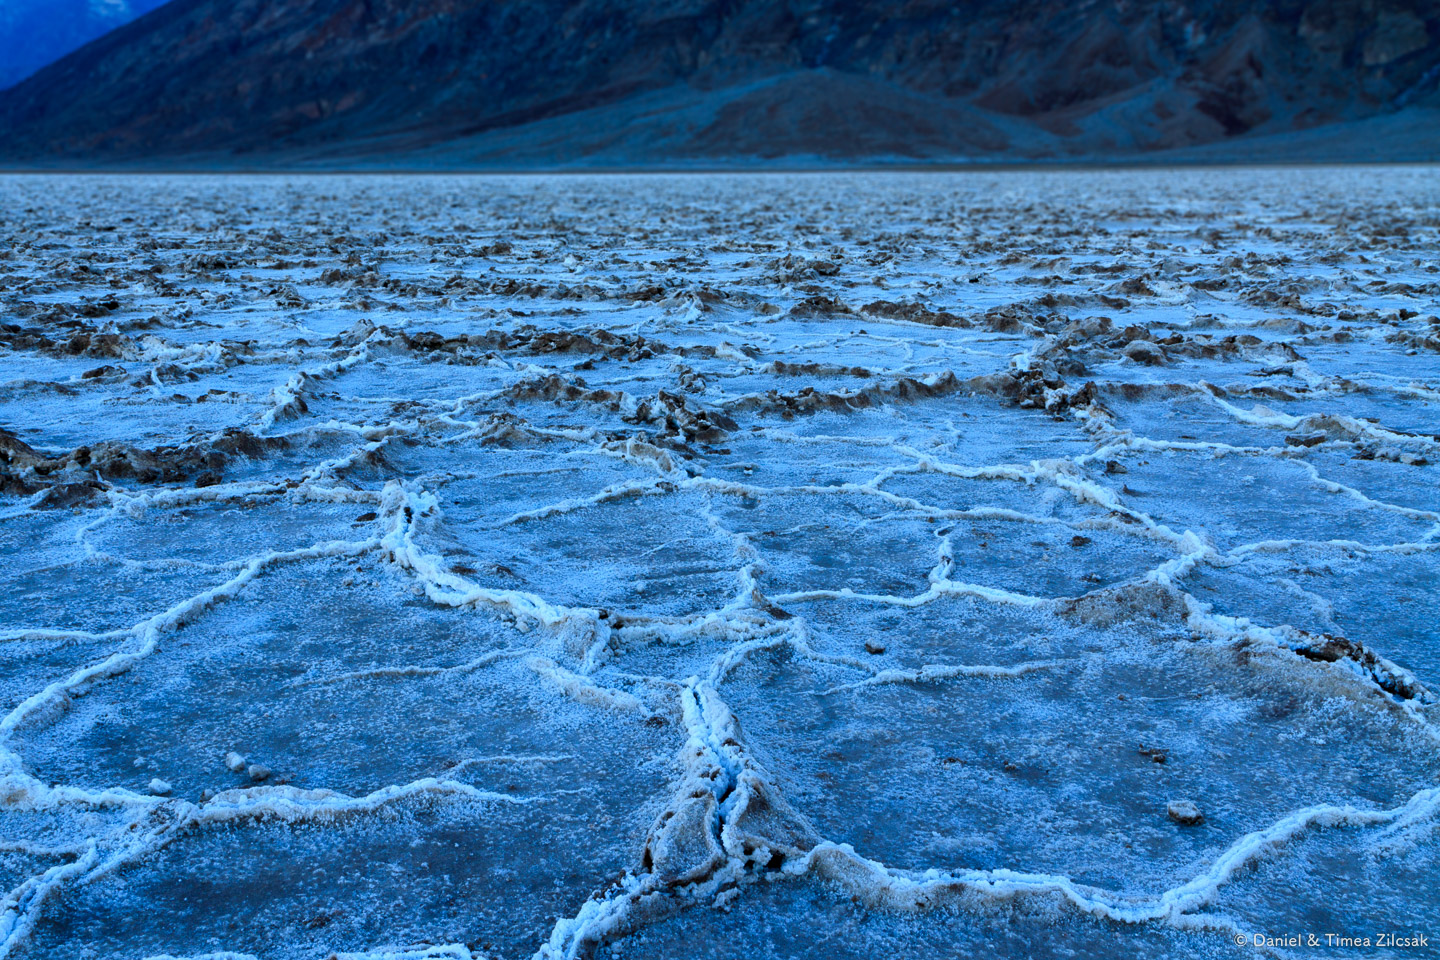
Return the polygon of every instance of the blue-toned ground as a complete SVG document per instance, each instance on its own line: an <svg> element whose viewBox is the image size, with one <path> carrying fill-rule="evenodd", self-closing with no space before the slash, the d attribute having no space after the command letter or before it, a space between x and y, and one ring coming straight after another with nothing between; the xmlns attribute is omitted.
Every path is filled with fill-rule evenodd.
<svg viewBox="0 0 1440 960"><path fill-rule="evenodd" d="M1330 936L1440 936L1440 725L1440 216L1440 174L1419 167L1070 173L531 177L9 177L0 179L0 911L0 958L806 958L1356 956ZM1394 946L1365 956L1423 956L1437 948ZM1257 951L1254 937L1303 940Z"/></svg>

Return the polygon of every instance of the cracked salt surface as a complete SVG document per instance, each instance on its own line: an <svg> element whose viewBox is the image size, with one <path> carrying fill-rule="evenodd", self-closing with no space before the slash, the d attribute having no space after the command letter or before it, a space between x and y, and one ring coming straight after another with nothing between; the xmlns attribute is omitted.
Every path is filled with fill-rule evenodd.
<svg viewBox="0 0 1440 960"><path fill-rule="evenodd" d="M1241 936L1399 928L1439 935L1440 730L1434 721L1440 669L1439 177L1413 169L1129 173L636 177L6 177L0 180L0 665L0 958L955 957L1224 957Z"/></svg>

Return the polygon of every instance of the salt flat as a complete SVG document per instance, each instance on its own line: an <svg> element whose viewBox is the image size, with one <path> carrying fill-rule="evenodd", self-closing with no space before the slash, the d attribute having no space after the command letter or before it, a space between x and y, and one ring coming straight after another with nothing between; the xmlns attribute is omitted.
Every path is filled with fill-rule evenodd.
<svg viewBox="0 0 1440 960"><path fill-rule="evenodd" d="M1254 938L1319 937L1272 955L1355 955L1324 936L1426 935L1439 943L1440 673L1440 183L1434 168L1112 172L513 177L0 177L0 891L0 957L696 957L1224 957L1256 952Z"/></svg>

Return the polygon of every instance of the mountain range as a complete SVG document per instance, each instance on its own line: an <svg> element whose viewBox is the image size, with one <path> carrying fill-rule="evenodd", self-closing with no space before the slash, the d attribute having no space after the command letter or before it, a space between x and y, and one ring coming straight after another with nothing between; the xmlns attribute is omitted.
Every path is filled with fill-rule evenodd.
<svg viewBox="0 0 1440 960"><path fill-rule="evenodd" d="M63 58L0 95L0 159L8 165L405 168L587 167L1154 160L1412 160L1440 158L1440 0L663 0L174 0Z"/></svg>

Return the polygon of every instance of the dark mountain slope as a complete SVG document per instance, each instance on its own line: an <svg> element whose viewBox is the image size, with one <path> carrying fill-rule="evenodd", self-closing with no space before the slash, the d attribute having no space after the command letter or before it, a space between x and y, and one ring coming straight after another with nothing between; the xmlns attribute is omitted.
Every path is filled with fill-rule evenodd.
<svg viewBox="0 0 1440 960"><path fill-rule="evenodd" d="M165 0L0 0L0 90L12 86L41 68L96 38L160 5Z"/></svg>
<svg viewBox="0 0 1440 960"><path fill-rule="evenodd" d="M1156 150L1191 148L1390 114L1406 105L1435 103L1440 71L1440 0L1304 0L1135 2L1087 0L863 0L859 2L712 0L177 0L0 94L0 152L13 162L179 160L270 164L416 158L461 163L695 162L756 157L895 158L1123 157Z"/></svg>

